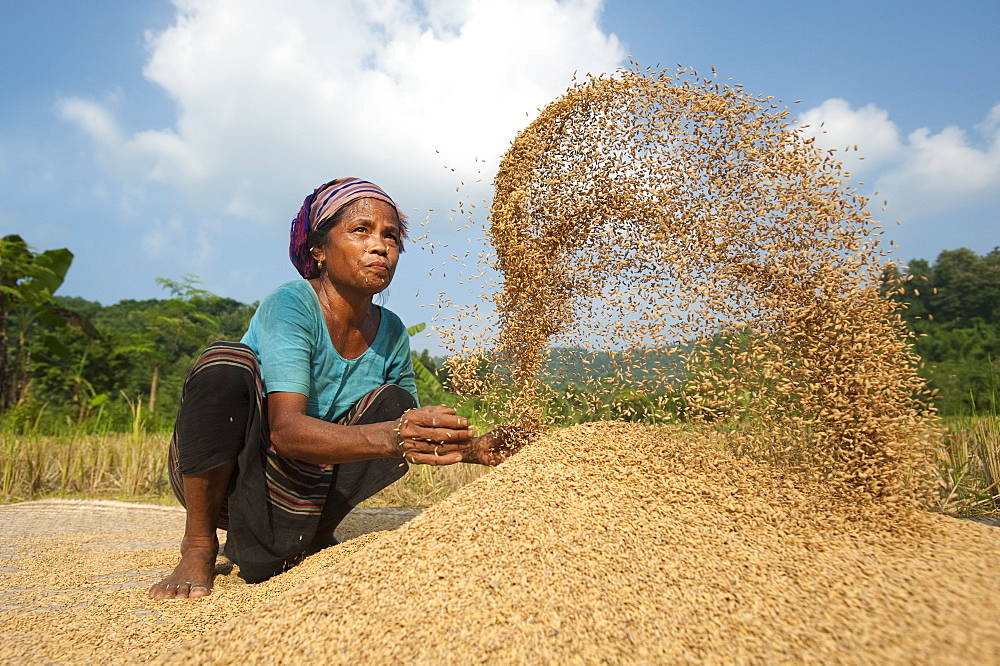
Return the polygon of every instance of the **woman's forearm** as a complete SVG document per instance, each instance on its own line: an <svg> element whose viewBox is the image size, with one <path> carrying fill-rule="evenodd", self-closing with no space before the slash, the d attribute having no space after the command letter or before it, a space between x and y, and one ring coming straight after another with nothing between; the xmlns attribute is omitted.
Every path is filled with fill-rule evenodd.
<svg viewBox="0 0 1000 666"><path fill-rule="evenodd" d="M283 457L315 464L335 464L380 458L400 457L402 453L397 432L397 422L389 422L350 426L327 422L304 414L289 414L278 419L277 423L271 423L271 441L276 451Z"/></svg>
<svg viewBox="0 0 1000 666"><path fill-rule="evenodd" d="M409 410L397 421L348 426L328 422L306 415L306 396L297 393L275 392L268 394L268 419L270 426L270 439L275 449L282 457L318 464L336 464L381 458L406 457L409 462L440 465L460 462L470 445L474 434L466 418L457 415L454 409L441 406L431 406Z"/></svg>

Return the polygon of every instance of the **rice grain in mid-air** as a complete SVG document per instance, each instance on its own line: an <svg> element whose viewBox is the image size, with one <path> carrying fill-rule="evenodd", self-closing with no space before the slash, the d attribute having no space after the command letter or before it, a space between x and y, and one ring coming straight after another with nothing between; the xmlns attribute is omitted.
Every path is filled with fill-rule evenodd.
<svg viewBox="0 0 1000 666"><path fill-rule="evenodd" d="M514 141L497 171L489 237L496 254L487 259L502 277L498 288L487 285L483 295L496 303L495 315L487 325L461 315L450 326L452 378L459 389L505 405L495 417L537 434L559 422L561 394L542 378L550 348L559 348L550 377L589 400L572 415L577 420L614 416L649 421L681 420L725 433L734 450L843 483L860 497L920 501L933 492L935 419L897 305L883 293L882 276L889 267L877 225L836 161L790 125L787 110L735 86L685 70L678 74L635 68L581 82L548 106ZM599 374L576 370L599 354L606 359Z"/></svg>

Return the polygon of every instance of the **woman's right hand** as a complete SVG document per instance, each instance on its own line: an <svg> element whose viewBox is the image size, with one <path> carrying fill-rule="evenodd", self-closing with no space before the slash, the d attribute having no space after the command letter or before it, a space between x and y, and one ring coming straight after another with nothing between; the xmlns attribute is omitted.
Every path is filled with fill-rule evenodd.
<svg viewBox="0 0 1000 666"><path fill-rule="evenodd" d="M415 464L446 465L462 462L464 452L468 450L470 441L474 436L474 431L470 428L468 419L457 415L453 408L437 405L406 411L397 422L398 448L407 462Z"/></svg>

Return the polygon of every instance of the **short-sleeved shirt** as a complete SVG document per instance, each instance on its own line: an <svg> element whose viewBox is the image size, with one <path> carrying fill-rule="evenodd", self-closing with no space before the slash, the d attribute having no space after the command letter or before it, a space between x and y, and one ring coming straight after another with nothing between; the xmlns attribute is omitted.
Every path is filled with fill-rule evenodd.
<svg viewBox="0 0 1000 666"><path fill-rule="evenodd" d="M386 383L398 384L417 398L408 334L400 319L389 310L382 308L377 335L368 349L356 359L345 359L338 353L331 340L316 292L307 280L297 280L281 285L262 301L241 341L252 349L258 358L265 392L293 392L308 396L306 414L333 423L347 413L350 408L369 392Z"/></svg>

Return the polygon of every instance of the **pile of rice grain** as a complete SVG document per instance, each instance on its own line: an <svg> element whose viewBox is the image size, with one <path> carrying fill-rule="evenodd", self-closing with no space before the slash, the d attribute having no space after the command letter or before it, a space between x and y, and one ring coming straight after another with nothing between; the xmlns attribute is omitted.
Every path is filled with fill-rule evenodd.
<svg viewBox="0 0 1000 666"><path fill-rule="evenodd" d="M825 485L726 453L681 431L660 431L633 424L606 422L578 426L543 437L499 467L401 528L339 561L336 567L180 650L163 655L162 662L233 663L747 663L998 663L1000 659L1000 530L916 511L847 503Z"/></svg>

